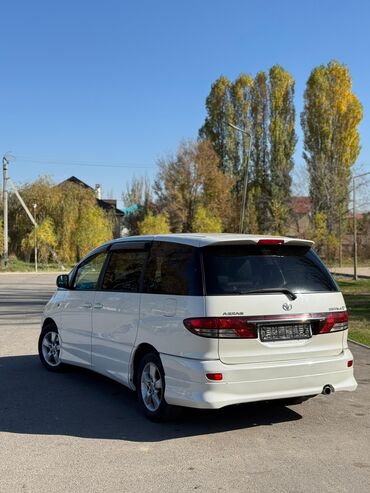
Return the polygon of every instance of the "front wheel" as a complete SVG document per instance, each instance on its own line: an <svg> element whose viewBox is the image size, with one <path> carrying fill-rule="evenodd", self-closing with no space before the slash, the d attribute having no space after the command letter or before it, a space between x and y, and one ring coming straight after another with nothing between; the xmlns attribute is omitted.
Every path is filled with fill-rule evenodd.
<svg viewBox="0 0 370 493"><path fill-rule="evenodd" d="M153 421L167 420L171 412L171 406L168 405L164 398L165 388L165 377L163 367L159 356L153 352L143 357L139 364L136 382L136 387L139 403L142 410L147 417Z"/></svg>
<svg viewBox="0 0 370 493"><path fill-rule="evenodd" d="M56 372L60 372L65 370L66 365L61 362L60 357L61 343L59 334L57 328L53 325L46 325L43 329L40 335L38 345L39 356L42 363L49 371Z"/></svg>

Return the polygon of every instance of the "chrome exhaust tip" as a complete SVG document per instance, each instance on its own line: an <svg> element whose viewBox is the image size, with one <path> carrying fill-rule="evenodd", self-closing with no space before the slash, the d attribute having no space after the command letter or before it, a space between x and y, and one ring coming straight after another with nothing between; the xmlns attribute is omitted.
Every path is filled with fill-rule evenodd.
<svg viewBox="0 0 370 493"><path fill-rule="evenodd" d="M329 395L336 390L334 388L332 385L328 384L324 386L322 392L323 395Z"/></svg>

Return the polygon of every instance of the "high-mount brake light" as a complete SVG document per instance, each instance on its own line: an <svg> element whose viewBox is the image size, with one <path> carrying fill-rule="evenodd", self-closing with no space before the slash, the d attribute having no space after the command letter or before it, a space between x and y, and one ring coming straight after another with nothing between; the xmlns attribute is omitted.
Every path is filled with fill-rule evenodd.
<svg viewBox="0 0 370 493"><path fill-rule="evenodd" d="M280 239L260 239L258 242L258 244L263 245L279 245L284 244L284 240Z"/></svg>
<svg viewBox="0 0 370 493"><path fill-rule="evenodd" d="M188 330L194 334L204 337L217 338L233 338L254 339L258 338L257 327L255 323L250 323L246 317L200 317L198 318L191 318L185 319L183 323Z"/></svg>

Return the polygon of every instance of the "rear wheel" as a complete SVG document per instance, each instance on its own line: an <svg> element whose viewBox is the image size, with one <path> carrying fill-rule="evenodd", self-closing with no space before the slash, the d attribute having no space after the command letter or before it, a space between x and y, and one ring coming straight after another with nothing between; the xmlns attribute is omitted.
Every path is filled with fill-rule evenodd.
<svg viewBox="0 0 370 493"><path fill-rule="evenodd" d="M168 405L164 398L165 388L165 377L163 367L159 356L154 353L149 353L144 356L139 363L136 381L136 387L139 403L142 410L147 417L154 421L159 421L168 419L171 413L171 406Z"/></svg>
<svg viewBox="0 0 370 493"><path fill-rule="evenodd" d="M40 335L38 345L39 356L42 363L49 371L56 372L60 372L65 370L66 365L61 362L60 357L61 343L59 334L57 329L54 325L50 324L44 327Z"/></svg>

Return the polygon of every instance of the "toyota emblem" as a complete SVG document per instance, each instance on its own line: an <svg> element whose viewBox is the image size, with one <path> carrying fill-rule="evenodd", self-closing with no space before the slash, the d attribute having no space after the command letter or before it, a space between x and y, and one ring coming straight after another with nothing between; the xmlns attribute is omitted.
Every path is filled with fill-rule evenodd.
<svg viewBox="0 0 370 493"><path fill-rule="evenodd" d="M282 306L282 307L285 311L289 311L292 310L292 304L290 303L284 303Z"/></svg>

